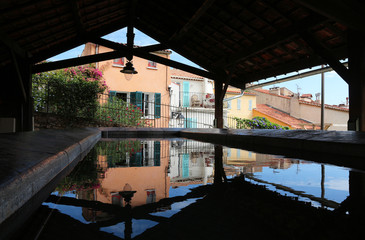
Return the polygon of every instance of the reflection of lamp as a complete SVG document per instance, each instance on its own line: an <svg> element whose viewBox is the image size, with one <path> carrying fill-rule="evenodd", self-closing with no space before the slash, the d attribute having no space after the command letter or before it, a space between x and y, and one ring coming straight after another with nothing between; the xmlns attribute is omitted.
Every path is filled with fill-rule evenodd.
<svg viewBox="0 0 365 240"><path fill-rule="evenodd" d="M133 75L133 74L137 74L138 73L133 66L133 63L130 61L129 60L126 64L126 66L119 72L124 73L124 75L127 81L131 80L131 79Z"/></svg>
<svg viewBox="0 0 365 240"><path fill-rule="evenodd" d="M137 191L132 191L132 187L127 183L126 183L123 189L124 190L118 193L124 198L124 199L126 203L126 204L130 204L130 202L132 198L136 192Z"/></svg>

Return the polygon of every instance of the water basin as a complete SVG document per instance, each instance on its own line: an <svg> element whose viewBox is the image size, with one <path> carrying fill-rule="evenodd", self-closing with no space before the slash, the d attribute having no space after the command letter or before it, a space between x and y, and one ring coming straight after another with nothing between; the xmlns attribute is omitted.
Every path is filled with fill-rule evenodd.
<svg viewBox="0 0 365 240"><path fill-rule="evenodd" d="M222 188L224 183L219 184L220 188L216 191L214 180L220 182L242 182L260 187L295 201L301 201L306 207L319 208L329 214L340 207L349 197L349 175L363 176L361 172L341 167L316 163L300 159L287 158L280 156L261 154L245 150L222 147L221 164L217 165L216 145L183 139L102 139L91 151L57 187L48 199L43 204L25 228L24 233L37 239L64 239L66 235L78 236L84 239L148 239L152 236L156 238L170 239L174 234L180 234L181 239L219 239L223 236L237 237L240 232L235 224L240 222L239 218L229 225L225 215L229 211L240 212L240 206L226 206L223 204L238 192L232 192L232 188ZM204 219L202 226L210 226L214 229L217 222L209 223L213 218L222 219L225 223L219 224L223 230L218 232L207 230L209 234L194 234L201 226L192 224L193 216ZM181 221L179 230L168 225L176 220ZM346 208L340 218L348 219L348 212ZM227 207L229 210L216 217L219 211ZM224 173L221 179L213 177L219 172ZM212 200L201 208L197 207L210 199ZM220 206L208 205L217 200ZM191 215L184 216L186 210ZM184 227L188 228L186 232L182 233ZM224 166L220 171L217 166ZM253 219L247 226L254 223ZM23 235L19 239L26 239ZM214 197L209 197L212 192Z"/></svg>

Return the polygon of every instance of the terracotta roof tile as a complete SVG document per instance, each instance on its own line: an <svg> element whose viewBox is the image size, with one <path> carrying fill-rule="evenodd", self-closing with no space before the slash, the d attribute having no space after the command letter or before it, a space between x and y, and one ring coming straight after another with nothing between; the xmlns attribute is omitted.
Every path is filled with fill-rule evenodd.
<svg viewBox="0 0 365 240"><path fill-rule="evenodd" d="M189 78L197 80L204 80L204 77L194 74L186 72L182 70L174 68L172 68L170 74L171 72L171 77L174 78Z"/></svg>
<svg viewBox="0 0 365 240"><path fill-rule="evenodd" d="M301 119L296 118L284 112L277 109L271 107L265 104L257 104L255 110L261 113L276 119L287 124L293 128L298 129L302 129L303 127L301 126L305 126L307 128L312 128L312 123L309 122Z"/></svg>

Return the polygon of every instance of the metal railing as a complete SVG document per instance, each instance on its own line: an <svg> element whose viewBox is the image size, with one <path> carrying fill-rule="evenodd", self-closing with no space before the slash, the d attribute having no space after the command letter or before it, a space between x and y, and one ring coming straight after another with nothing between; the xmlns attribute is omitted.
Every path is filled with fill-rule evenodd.
<svg viewBox="0 0 365 240"><path fill-rule="evenodd" d="M94 126L108 126L131 127L173 128L214 128L214 95L210 94L193 93L185 94L185 97L195 101L190 101L185 107L182 100L177 104L173 104L173 99L171 99L172 105L168 104L162 104L165 99L161 99L157 103L154 98L136 103L134 99L118 96L111 97L109 94L100 94L96 103L88 105L84 107L75 107L75 112L59 114L56 106L49 101L49 93L47 90L48 84L38 84L36 88L41 89L41 94L34 94L34 110L36 114L51 115L57 115L61 118L66 119L68 123L78 121L86 122ZM236 124L233 118L227 117L227 113L224 114L224 127L235 128ZM54 117L49 121L54 121Z"/></svg>

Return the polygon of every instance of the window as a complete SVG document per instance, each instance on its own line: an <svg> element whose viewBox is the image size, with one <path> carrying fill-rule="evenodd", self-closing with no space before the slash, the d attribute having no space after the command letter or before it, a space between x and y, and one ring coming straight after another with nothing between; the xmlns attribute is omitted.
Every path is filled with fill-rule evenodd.
<svg viewBox="0 0 365 240"><path fill-rule="evenodd" d="M148 189L147 191L146 189L147 195L146 204L147 202L147 204L156 202L156 196L155 189Z"/></svg>
<svg viewBox="0 0 365 240"><path fill-rule="evenodd" d="M116 95L117 98L123 100L125 102L127 102L127 93L125 93L117 92Z"/></svg>
<svg viewBox="0 0 365 240"><path fill-rule="evenodd" d="M239 99L237 99L237 110L240 110L241 108L241 100Z"/></svg>
<svg viewBox="0 0 365 240"><path fill-rule="evenodd" d="M158 69L157 68L157 63L153 61L148 61L148 68Z"/></svg>
<svg viewBox="0 0 365 240"><path fill-rule="evenodd" d="M231 109L231 101L227 101L227 108L230 109Z"/></svg>
<svg viewBox="0 0 365 240"><path fill-rule="evenodd" d="M124 62L125 58L124 57L122 58L118 58L113 60L113 66L124 66Z"/></svg>
<svg viewBox="0 0 365 240"><path fill-rule="evenodd" d="M252 109L252 100L249 100L249 109L247 110L251 111Z"/></svg>
<svg viewBox="0 0 365 240"><path fill-rule="evenodd" d="M241 150L237 149L237 153L236 154L237 158L241 158L240 157Z"/></svg>
<svg viewBox="0 0 365 240"><path fill-rule="evenodd" d="M142 110L144 117L151 118L160 118L161 110L161 94L159 93L151 93L135 92L131 92L130 95L130 99L131 103L135 105Z"/></svg>

